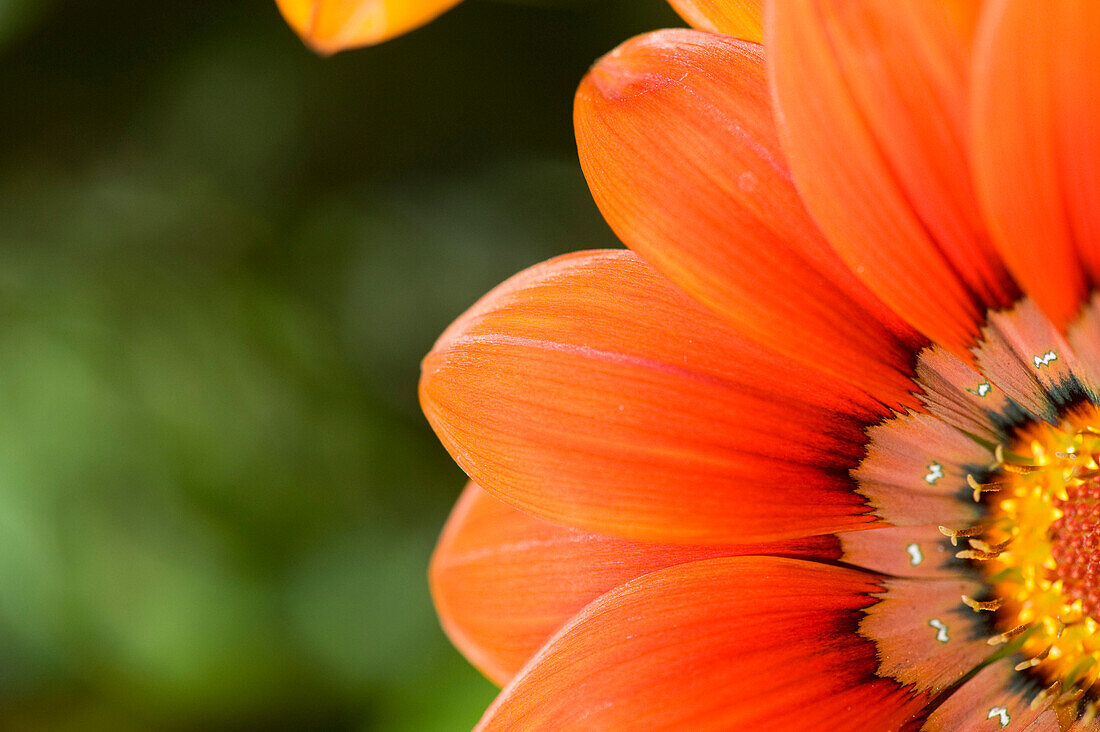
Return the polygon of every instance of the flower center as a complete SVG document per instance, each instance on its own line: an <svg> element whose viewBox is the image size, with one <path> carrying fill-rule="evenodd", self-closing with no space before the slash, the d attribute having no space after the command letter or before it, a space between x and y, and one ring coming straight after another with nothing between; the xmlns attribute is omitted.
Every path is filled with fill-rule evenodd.
<svg viewBox="0 0 1100 732"><path fill-rule="evenodd" d="M1092 617L1100 617L1100 477L1093 477L1066 488L1067 499L1057 499L1055 507L1063 515L1053 523L1051 529L1051 555L1056 565L1055 572L1062 582L1065 595L1073 600L1081 602L1084 613Z"/></svg>
<svg viewBox="0 0 1100 732"><path fill-rule="evenodd" d="M1061 425L1035 424L1023 429L1007 450L998 448L996 464L988 482L969 481L977 501L988 492L989 516L982 526L960 532L946 532L954 539L967 538L970 546L957 554L980 564L993 591L991 599L980 601L965 597L963 601L975 610L996 612L994 623L1000 633L990 640L991 644L1012 643L1026 658L1016 669L1034 668L1053 688L1088 690L1100 681L1100 539L1100 434L1092 425L1100 425L1100 410L1090 404L1068 414Z"/></svg>

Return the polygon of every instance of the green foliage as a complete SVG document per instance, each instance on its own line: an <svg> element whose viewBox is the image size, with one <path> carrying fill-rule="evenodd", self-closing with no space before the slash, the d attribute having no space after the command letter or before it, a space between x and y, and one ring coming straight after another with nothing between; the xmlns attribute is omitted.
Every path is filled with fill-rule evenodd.
<svg viewBox="0 0 1100 732"><path fill-rule="evenodd" d="M590 61L633 33L674 20L660 3L506 5L471 1L428 28L383 46L321 60L304 51L267 1L159 3L0 0L0 92L5 100L5 144L0 152L0 658L0 711L5 729L187 729L288 728L439 730L469 728L495 691L452 650L437 627L424 579L431 547L463 479L431 435L415 404L418 362L445 325L491 286L523 267L563 251L616 245L589 199L574 158L570 117L572 90Z"/></svg>

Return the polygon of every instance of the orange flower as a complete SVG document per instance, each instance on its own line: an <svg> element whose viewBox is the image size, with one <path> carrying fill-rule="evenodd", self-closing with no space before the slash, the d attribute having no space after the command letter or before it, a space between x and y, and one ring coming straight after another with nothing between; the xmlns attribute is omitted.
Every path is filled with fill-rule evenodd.
<svg viewBox="0 0 1100 732"><path fill-rule="evenodd" d="M712 30L748 34L763 26L763 45L710 31L662 31L631 40L598 62L577 91L575 119L581 162L598 206L630 251L581 252L533 267L489 293L445 332L424 361L420 400L437 434L473 481L455 508L432 562L431 584L444 627L459 648L504 690L483 719L481 729L952 730L1095 730L1100 681L1100 240L1100 4L1085 0L771 0L754 27L748 1L677 0L684 17Z"/></svg>
<svg viewBox="0 0 1100 732"><path fill-rule="evenodd" d="M285 20L307 45L319 53L326 55L353 48L376 44L403 34L429 22L458 3L461 0L275 0Z"/></svg>

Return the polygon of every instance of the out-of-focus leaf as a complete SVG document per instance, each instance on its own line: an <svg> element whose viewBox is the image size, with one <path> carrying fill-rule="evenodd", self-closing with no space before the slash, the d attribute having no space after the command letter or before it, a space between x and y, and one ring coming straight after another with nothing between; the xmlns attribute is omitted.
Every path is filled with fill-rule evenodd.
<svg viewBox="0 0 1100 732"><path fill-rule="evenodd" d="M55 0L0 0L0 47L10 40L17 37L33 24L41 19L49 9Z"/></svg>
<svg viewBox="0 0 1100 732"><path fill-rule="evenodd" d="M554 0L538 7L476 2L395 44L325 60L303 53L267 0L136 3L120 0L0 0L0 94L6 101L0 165L0 657L0 715L5 729L107 730L285 728L437 730L469 727L495 692L444 640L428 601L425 575L429 552L463 479L417 412L418 360L445 325L484 291L523 266L565 250L613 244L575 165L569 107L576 80L594 57L670 12L660 0L593 5Z"/></svg>

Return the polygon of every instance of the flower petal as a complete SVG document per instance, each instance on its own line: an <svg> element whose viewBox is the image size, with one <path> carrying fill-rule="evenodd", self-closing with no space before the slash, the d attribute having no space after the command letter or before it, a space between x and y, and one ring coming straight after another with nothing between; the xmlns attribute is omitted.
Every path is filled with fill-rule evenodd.
<svg viewBox="0 0 1100 732"><path fill-rule="evenodd" d="M923 577L932 578L955 577L965 570L965 563L956 557L957 548L953 547L940 531L938 525L884 527L865 531L846 532L837 536L841 546L842 561L857 567L901 577Z"/></svg>
<svg viewBox="0 0 1100 732"><path fill-rule="evenodd" d="M609 251L565 256L521 273L486 296L446 331L424 361L420 401L429 420L458 463L479 485L521 508L554 522L644 540L695 543L743 543L828 533L868 525L876 520L853 490L848 471L862 458L865 426L887 414L886 409L862 392L764 351L683 294L631 252Z"/></svg>
<svg viewBox="0 0 1100 732"><path fill-rule="evenodd" d="M963 528L979 517L981 509L971 499L967 476L984 468L992 458L990 451L967 435L929 414L907 414L895 416L868 429L866 456L852 473L858 484L858 489L883 520L899 525L946 524Z"/></svg>
<svg viewBox="0 0 1100 732"><path fill-rule="evenodd" d="M765 20L769 66L785 150L803 200L838 253L886 303L932 339L963 356L987 308L1009 305L1018 293L987 236L972 189L961 171L967 168L965 113L969 44L968 23L958 20L964 13L950 8L975 2L924 2L812 0L773 0Z"/></svg>
<svg viewBox="0 0 1100 732"><path fill-rule="evenodd" d="M974 350L977 364L989 381L1037 418L1057 423L1062 410L1085 399L1094 400L1096 392L1089 372L1070 346L1031 299L1024 299L1010 310L993 313L983 330L981 344Z"/></svg>
<svg viewBox="0 0 1100 732"><path fill-rule="evenodd" d="M326 55L352 48L376 44L407 32L427 23L459 2L459 0L275 0L286 21L305 43L317 52Z"/></svg>
<svg viewBox="0 0 1100 732"><path fill-rule="evenodd" d="M883 581L884 588L881 601L865 610L866 616L859 625L859 634L875 643L880 664L876 673L922 691L938 693L947 690L998 650L987 643L987 621L961 602L962 595L974 597L983 593L985 584L961 573L952 579L921 579L891 578Z"/></svg>
<svg viewBox="0 0 1100 732"><path fill-rule="evenodd" d="M1074 317L1086 294L1088 282L1100 283L1100 151L1100 58L1095 51L1100 43L1100 4L1086 0L1052 0L1038 4L1029 0L1000 0L990 3L980 27L976 50L971 129L975 178L993 232L1007 262L1027 292L1061 328Z"/></svg>
<svg viewBox="0 0 1100 732"><path fill-rule="evenodd" d="M699 31L659 31L629 41L599 61L582 82L576 97L575 124L581 163L599 208L621 239L694 297L733 322L742 333L788 357L862 386L894 405L910 403L912 353L924 344L919 336L867 290L831 250L804 209L783 160L771 111L762 51L760 46Z"/></svg>
<svg viewBox="0 0 1100 732"><path fill-rule="evenodd" d="M993 443L1005 441L1012 427L1030 413L1010 398L994 383L958 357L938 345L924 350L919 356L916 367L917 381L923 390L920 398L929 412L955 428Z"/></svg>
<svg viewBox="0 0 1100 732"><path fill-rule="evenodd" d="M827 536L751 545L680 545L645 543L579 531L543 521L508 506L471 482L454 508L432 560L430 574L433 597L444 628L457 647L494 682L505 684L563 624L599 596L620 585L655 570L712 557L762 554L825 559L840 558L836 537Z"/></svg>
<svg viewBox="0 0 1100 732"><path fill-rule="evenodd" d="M852 631L861 609L874 601L867 596L878 589L873 576L852 570L788 559L746 557L700 561L655 572L625 585L594 602L564 628L500 695L479 726L479 730L554 729L677 730L774 730L778 731L898 729L917 714L927 700L873 674L876 663L873 646Z"/></svg>
<svg viewBox="0 0 1100 732"><path fill-rule="evenodd" d="M1070 346L1077 355L1081 367L1085 373L1085 378L1091 385L1100 384L1100 292L1094 292L1082 310L1080 317L1069 325L1066 336Z"/></svg>
<svg viewBox="0 0 1100 732"><path fill-rule="evenodd" d="M690 24L697 29L720 32L740 39L759 43L762 39L762 0L669 0L670 5Z"/></svg>
<svg viewBox="0 0 1100 732"><path fill-rule="evenodd" d="M1051 708L1050 701L1031 710L1031 701L1040 692L1042 687L1014 670L1018 657L1009 657L992 663L968 680L931 714L922 728L923 732L972 732L1000 730L1011 725L1011 729L1027 729L1036 732L1056 732L1060 729L1056 717L1047 711Z"/></svg>

